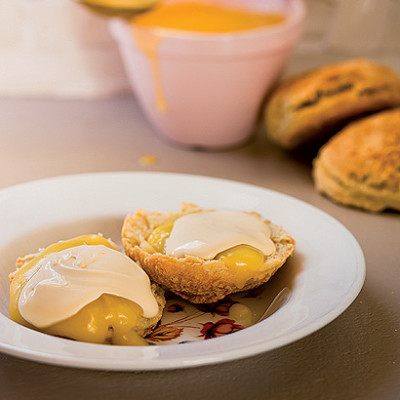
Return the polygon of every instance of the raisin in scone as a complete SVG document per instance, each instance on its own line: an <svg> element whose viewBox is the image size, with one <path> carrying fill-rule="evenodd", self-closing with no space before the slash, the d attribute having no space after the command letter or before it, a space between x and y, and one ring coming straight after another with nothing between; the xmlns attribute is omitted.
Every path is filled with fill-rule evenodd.
<svg viewBox="0 0 400 400"><path fill-rule="evenodd" d="M205 210L195 205L183 203L181 211L168 213L150 212L141 209L126 218L122 230L122 241L126 254L134 260L146 271L150 278L172 292L193 303L211 303L223 298L229 294L254 288L268 281L295 251L295 240L280 227L271 223L258 214L232 211Z"/></svg>

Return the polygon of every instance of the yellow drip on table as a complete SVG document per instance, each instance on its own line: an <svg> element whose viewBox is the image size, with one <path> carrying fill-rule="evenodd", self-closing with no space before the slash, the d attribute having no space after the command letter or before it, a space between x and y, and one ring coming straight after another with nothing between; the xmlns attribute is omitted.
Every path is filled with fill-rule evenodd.
<svg viewBox="0 0 400 400"><path fill-rule="evenodd" d="M163 4L146 13L136 16L132 21L133 34L139 48L148 58L150 62L154 81L157 109L161 112L167 111L167 104L163 90L160 73L160 69L157 54L157 50L160 43L160 38L145 30L136 28L161 28L192 32L220 34L250 30L280 24L284 22L285 16L280 14L256 12L238 8L229 8L211 4L191 2L180 2L182 3Z"/></svg>

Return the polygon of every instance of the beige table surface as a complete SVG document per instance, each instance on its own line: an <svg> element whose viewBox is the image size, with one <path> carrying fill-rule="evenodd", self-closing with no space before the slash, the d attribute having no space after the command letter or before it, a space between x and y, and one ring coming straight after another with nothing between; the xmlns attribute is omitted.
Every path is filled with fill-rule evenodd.
<svg viewBox="0 0 400 400"><path fill-rule="evenodd" d="M178 172L232 179L279 191L303 200L323 210L343 223L355 236L363 249L367 263L367 278L362 292L352 305L337 319L316 333L285 347L249 358L212 366L156 372L105 372L50 366L20 359L0 353L0 400L29 399L198 399L360 399L365 400L400 399L400 213L388 213L375 215L337 205L320 195L314 190L308 163L284 153L267 142L261 133L248 144L239 148L215 152L192 151L174 146L160 139L146 122L134 98L129 96L124 98L91 101L75 100L40 100L0 99L0 188L44 177L102 171L157 171ZM154 154L158 160L154 165L143 165L140 157L146 154Z"/></svg>

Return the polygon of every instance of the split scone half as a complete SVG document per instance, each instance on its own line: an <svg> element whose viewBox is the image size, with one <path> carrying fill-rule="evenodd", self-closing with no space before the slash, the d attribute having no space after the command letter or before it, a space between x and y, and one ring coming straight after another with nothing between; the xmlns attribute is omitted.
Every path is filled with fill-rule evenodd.
<svg viewBox="0 0 400 400"><path fill-rule="evenodd" d="M379 212L387 209L400 210L400 108L389 111L385 111L352 123L336 135L322 147L313 163L313 176L316 189L330 198L339 203L364 209L371 212Z"/></svg>
<svg viewBox="0 0 400 400"><path fill-rule="evenodd" d="M205 210L195 205L183 203L180 212L161 213L157 212L146 212L143 208L125 219L122 231L122 241L126 254L141 266L151 279L183 298L193 303L213 303L230 294L254 288L268 281L271 277L295 251L295 240L279 226L273 224L254 212L223 211Z"/></svg>
<svg viewBox="0 0 400 400"><path fill-rule="evenodd" d="M85 235L52 244L36 253L19 258L16 263L16 270L10 274L10 294L9 313L12 320L24 326L47 334L89 343L140 346L148 344L143 338L154 329L161 318L165 305L164 290L155 283L151 282L143 270L129 258L110 240L98 235Z"/></svg>

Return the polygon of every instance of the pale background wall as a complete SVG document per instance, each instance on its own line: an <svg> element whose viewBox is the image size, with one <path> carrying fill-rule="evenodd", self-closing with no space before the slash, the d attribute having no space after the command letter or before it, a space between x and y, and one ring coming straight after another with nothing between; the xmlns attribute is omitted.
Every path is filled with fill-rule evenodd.
<svg viewBox="0 0 400 400"><path fill-rule="evenodd" d="M308 17L303 45L311 50L322 50L341 51L357 55L379 55L400 52L400 1L396 0L305 0L308 8Z"/></svg>
<svg viewBox="0 0 400 400"><path fill-rule="evenodd" d="M127 90L128 86L117 50L108 32L106 20L88 12L71 0L0 0L0 95L25 96L99 97L121 93Z"/></svg>
<svg viewBox="0 0 400 400"><path fill-rule="evenodd" d="M122 94L130 91L117 50L108 31L106 20L89 13L71 0L0 0L0 96L11 97L73 97L87 98L104 97ZM345 58L357 56L370 57L387 64L400 73L400 0L305 0L308 11L308 15L304 37L296 52L296 71Z"/></svg>

